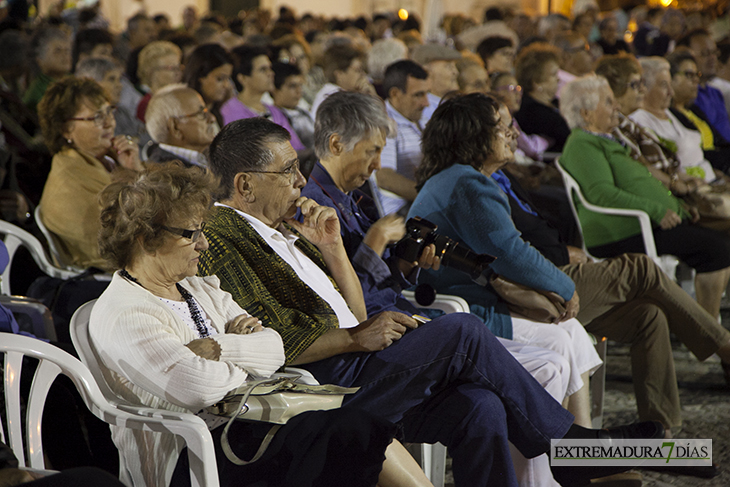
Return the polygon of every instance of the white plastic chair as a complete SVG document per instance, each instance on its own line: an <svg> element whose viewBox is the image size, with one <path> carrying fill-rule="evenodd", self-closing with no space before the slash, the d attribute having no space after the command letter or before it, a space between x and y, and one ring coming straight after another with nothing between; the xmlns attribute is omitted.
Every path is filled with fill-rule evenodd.
<svg viewBox="0 0 730 487"><path fill-rule="evenodd" d="M586 254L591 256L585 245L581 224L575 203L574 196L578 198L581 204L588 210L603 214L636 217L639 221L646 255L654 261L670 278L675 279L676 269L679 262L675 257L669 255L663 256L658 255L656 248L651 221L647 213L641 210L635 210L616 208L601 207L590 203L584 197L578 184L574 179L560 164L558 158L554 162L563 179L571 209L583 242L583 249ZM592 256L596 260L602 260Z"/></svg>
<svg viewBox="0 0 730 487"><path fill-rule="evenodd" d="M197 485L211 487L219 486L217 466L212 438L204 422L196 415L149 408L131 404L118 396L110 389L102 367L99 366L99 358L91 343L89 333L89 325L90 315L96 300L83 304L74 314L70 324L70 334L75 348L81 360L89 369L106 400L120 409L147 417L164 417L163 422L170 430L152 430L171 432L182 435L187 444L193 487ZM300 375L299 381L311 385L319 384L309 371L303 369L288 367L282 375L293 374ZM202 423L205 433L197 428L187 436L181 433L174 431L172 427L174 423L183 423L176 428L184 430L186 421L197 425ZM120 480L131 486L131 480L124 466L124 460L120 451Z"/></svg>
<svg viewBox="0 0 730 487"><path fill-rule="evenodd" d="M589 203L582 194L580 187L573 177L561 166L557 158L555 164L563 179L571 209L583 242L583 249L586 255L590 255L585 244L580 221L575 203L574 196L589 210L605 214L624 216L630 216L638 218L644 242L645 252L670 278L674 279L679 261L671 255L659 256L657 252L650 218L645 211L602 207ZM607 343L605 337L594 337L596 349L604 363L594 374L591 380L592 409L591 414L593 428L601 428L603 419L603 400L605 392ZM591 256L595 260L599 261L603 259Z"/></svg>
<svg viewBox="0 0 730 487"><path fill-rule="evenodd" d="M10 282L10 276L13 258L18 248L22 246L27 248L36 263L42 271L52 277L67 279L75 276L82 272L82 269L67 269L61 268L51 263L40 241L34 236L21 228L0 219L0 233L4 234L3 240L10 256L10 262L0 277L0 293L7 295L11 295Z"/></svg>
<svg viewBox="0 0 730 487"><path fill-rule="evenodd" d="M157 432L171 433L184 437L188 450L192 487L218 487L219 483L213 439L204 420L193 414L157 409L132 404L115 394L109 387L98 357L91 343L88 331L90 316L95 300L80 306L73 315L70 325L70 333L73 344L82 362L88 369L105 400L119 409L133 415L142 422L149 423L145 429ZM122 453L120 450L120 480L127 485L132 486L132 479L126 468Z"/></svg>
<svg viewBox="0 0 730 487"><path fill-rule="evenodd" d="M20 316L25 316L29 318L31 322L32 329L28 330L23 330L30 332L38 338L46 339L52 341L56 341L57 337L50 310L41 302L32 298L21 296L14 296L0 295L0 303L12 312L22 329L23 322Z"/></svg>
<svg viewBox="0 0 730 487"><path fill-rule="evenodd" d="M36 223L46 240L53 262L56 267L67 269L74 271L77 269L71 267L63 264L63 260L56 244L56 236L46 227L41 218L41 207L39 203L34 212L34 218ZM84 269L78 269L80 273Z"/></svg>
<svg viewBox="0 0 730 487"><path fill-rule="evenodd" d="M599 337L589 334L595 341L594 345L599 356L603 362L599 368L595 371L590 380L591 406L591 416L592 428L599 429L603 428L604 405L606 374L607 340L606 337Z"/></svg>
<svg viewBox="0 0 730 487"><path fill-rule="evenodd" d="M8 444L18 458L21 466L29 466L35 469L44 469L44 461L41 428L42 413L49 388L58 374L64 374L72 380L87 406L95 416L110 424L129 428L171 433L182 436L188 444L190 462L197 467L191 470L192 486L218 487L219 485L211 436L203 420L194 415L156 410L129 412L119 408L107 401L91 372L83 363L62 350L40 340L19 335L3 334L0 344L0 352L4 353L4 383L8 438L7 442L0 429L0 438ZM36 370L30 392L25 405L25 420L21 414L20 385L21 370L24 356L36 358L40 361ZM23 433L23 424L26 430L25 439Z"/></svg>

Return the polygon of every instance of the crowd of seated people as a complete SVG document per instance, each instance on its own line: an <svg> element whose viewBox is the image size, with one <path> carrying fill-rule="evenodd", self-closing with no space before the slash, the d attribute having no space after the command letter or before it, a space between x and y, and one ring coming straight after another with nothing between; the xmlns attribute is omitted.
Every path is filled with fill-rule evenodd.
<svg viewBox="0 0 730 487"><path fill-rule="evenodd" d="M576 2L571 15L531 16L503 8L489 8L481 25L462 15L445 15L437 34L423 32L416 15L402 20L392 13L346 20L253 9L231 19L186 8L182 26L174 27L166 15L134 14L121 34L112 33L99 10L74 7L31 22L0 10L0 153L2 218L34 231L33 209L53 237L59 265L99 269L110 278L87 298L98 298L89 329L113 391L143 404L168 410L198 412L253 376L268 376L285 364L304 367L320 382L360 387L341 411L299 415L278 433L265 458L244 467L219 459L221 485L254 485L431 485L400 442L445 443L453 459L455 485L578 486L621 469L552 469L546 458L550 438L673 437L683 424L671 339L672 333L701 361L716 353L730 385L730 333L719 323L721 300L730 280L730 219L701 204L730 199L730 34L724 21L662 8L600 11L595 1ZM561 298L566 310L550 325L518 316L489 282L478 284L467 274L443 265L434 245L423 248L411 262L396 255L393 245L404 237L408 217L421 217L438 225L438 232L496 260L486 272ZM589 377L601 364L590 334L630 345L638 425L591 431ZM169 435L114 429L111 436L135 485L186 485L188 466L183 444ZM646 255L637 219L594 213L578 204L575 223L555 160L577 181L586 200L596 205L646 211L651 220L658 253L674 255L696 272L692 297ZM409 302L401 292L418 284L465 298L471 313L444 315ZM267 429L238 422L231 434L233 449L250 458ZM210 427L216 441L223 427ZM140 462L146 447L155 451Z"/></svg>

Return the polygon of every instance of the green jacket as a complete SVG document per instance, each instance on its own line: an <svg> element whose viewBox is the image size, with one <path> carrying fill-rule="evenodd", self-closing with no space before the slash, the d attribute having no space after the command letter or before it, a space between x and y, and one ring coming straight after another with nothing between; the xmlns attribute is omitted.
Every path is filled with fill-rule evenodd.
<svg viewBox="0 0 730 487"><path fill-rule="evenodd" d="M603 207L644 210L657 227L669 208L684 218L688 216L681 203L658 179L654 178L645 166L630 157L628 149L616 141L586 132L581 129L574 129L567 141L559 163L570 173L580 186L583 194L588 202ZM617 242L641 233L638 218L609 215L591 212L577 202L577 208L586 245L589 248Z"/></svg>
<svg viewBox="0 0 730 487"><path fill-rule="evenodd" d="M37 111L37 105L43 97L49 85L55 81L54 79L42 73L40 73L31 83L24 94L22 100L25 105L35 112Z"/></svg>
<svg viewBox="0 0 730 487"><path fill-rule="evenodd" d="M245 310L262 321L263 325L274 329L282 336L287 364L293 360L328 330L339 328L339 322L332 308L314 291L298 278L296 273L264 240L245 219L228 207L215 207L204 231L209 243L209 248L200 254L199 276L216 275L220 280L222 289L232 294L234 300ZM327 270L324 260L316 247L301 236L294 244L327 274L335 287L339 289Z"/></svg>

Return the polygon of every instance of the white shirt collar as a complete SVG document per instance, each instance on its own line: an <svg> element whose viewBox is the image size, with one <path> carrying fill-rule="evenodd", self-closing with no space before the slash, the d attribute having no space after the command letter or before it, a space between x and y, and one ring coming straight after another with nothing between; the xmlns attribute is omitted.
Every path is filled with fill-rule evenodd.
<svg viewBox="0 0 730 487"><path fill-rule="evenodd" d="M190 149L186 149L181 147L160 143L159 147L164 150L182 158L191 163L200 167L207 168L208 164L207 158L200 152Z"/></svg>

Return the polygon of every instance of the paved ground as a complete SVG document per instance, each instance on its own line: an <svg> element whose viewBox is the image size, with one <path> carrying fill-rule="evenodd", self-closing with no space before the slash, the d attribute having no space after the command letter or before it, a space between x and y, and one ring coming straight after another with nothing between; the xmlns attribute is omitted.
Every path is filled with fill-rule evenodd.
<svg viewBox="0 0 730 487"><path fill-rule="evenodd" d="M675 343L673 348L683 413L683 429L676 437L683 438L713 438L713 461L724 467L720 475L712 479L707 479L643 471L644 487L662 487L671 486L694 487L730 487L730 388L725 385L718 358L714 356L703 363L698 362L681 344ZM638 420L631 378L628 348L617 344L609 344L607 363L608 361L604 425L611 426L633 422ZM723 309L723 325L730 329L730 309ZM446 487L454 487L451 472L447 470Z"/></svg>
<svg viewBox="0 0 730 487"><path fill-rule="evenodd" d="M683 429L676 437L683 438L713 438L713 461L724 467L720 475L712 479L700 479L693 477L664 474L653 472L644 472L644 486L653 487L676 486L709 487L730 486L730 389L726 386L720 369L719 360L713 357L701 364L683 347L677 346L674 353L683 413ZM609 364L605 406L606 411L605 424L609 426L637 420L632 385L630 381L630 366L628 358L628 349L616 346L610 348L608 360Z"/></svg>

